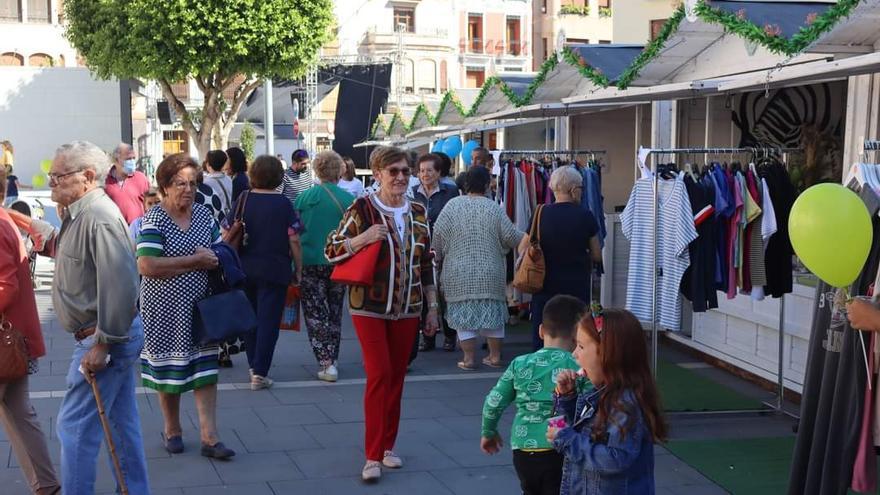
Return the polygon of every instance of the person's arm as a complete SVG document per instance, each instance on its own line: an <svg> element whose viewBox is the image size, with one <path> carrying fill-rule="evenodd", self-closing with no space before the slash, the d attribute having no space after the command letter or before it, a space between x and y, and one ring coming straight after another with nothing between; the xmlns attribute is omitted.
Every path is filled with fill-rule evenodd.
<svg viewBox="0 0 880 495"><path fill-rule="evenodd" d="M93 227L93 235L91 239L97 283L97 322L95 334L95 343L110 344L127 342L131 325L136 313L136 302L138 295L138 280L136 275L135 262L127 229L122 228L121 224L99 223Z"/></svg>
<svg viewBox="0 0 880 495"><path fill-rule="evenodd" d="M846 306L847 312L847 316L853 328L864 331L880 331L880 310L870 302L862 299L852 299Z"/></svg>
<svg viewBox="0 0 880 495"><path fill-rule="evenodd" d="M341 220L338 229L330 233L325 249L325 257L330 263L335 264L346 260L368 245L385 239L388 233L388 229L381 217L379 222L364 230L365 222L362 216L361 208L368 208L367 200L361 199L354 203L346 212Z"/></svg>
<svg viewBox="0 0 880 495"><path fill-rule="evenodd" d="M500 207L499 205L497 209L499 213L499 236L502 246L511 250L519 247L525 234L517 229Z"/></svg>
<svg viewBox="0 0 880 495"><path fill-rule="evenodd" d="M590 255L593 262L598 263L602 262L602 252L598 236L594 235L589 239L589 243Z"/></svg>
<svg viewBox="0 0 880 495"><path fill-rule="evenodd" d="M290 253L291 253L295 269L295 273L294 275L296 283L302 282L302 247L299 234L292 233L288 238Z"/></svg>
<svg viewBox="0 0 880 495"><path fill-rule="evenodd" d="M618 413L608 425L608 438L607 443L598 443L591 440L589 428L585 428L579 432L568 426L558 431L553 442L554 447L557 451L565 456L566 460L585 470L594 471L605 474L618 474L626 471L635 461L639 457L645 429L640 420L634 422L633 428L623 437L617 425L626 424L627 418L623 413Z"/></svg>
<svg viewBox="0 0 880 495"><path fill-rule="evenodd" d="M164 235L150 222L146 220L142 224L138 237L136 254L137 258L137 268L140 275L160 279L171 278L194 270L209 269L216 267L218 262L216 256L210 249L200 247L196 249L194 255L174 257L164 257Z"/></svg>
<svg viewBox="0 0 880 495"><path fill-rule="evenodd" d="M516 395L514 384L516 360L514 360L489 393L485 399L482 411L481 448L487 453L496 453L502 445L500 435L498 431L498 423L508 405L515 399Z"/></svg>
<svg viewBox="0 0 880 495"><path fill-rule="evenodd" d="M37 219L32 218L17 211L10 209L6 210L18 228L25 231L30 236L34 243L34 251L44 256L54 258L55 254L55 243L57 231L52 225L47 222Z"/></svg>

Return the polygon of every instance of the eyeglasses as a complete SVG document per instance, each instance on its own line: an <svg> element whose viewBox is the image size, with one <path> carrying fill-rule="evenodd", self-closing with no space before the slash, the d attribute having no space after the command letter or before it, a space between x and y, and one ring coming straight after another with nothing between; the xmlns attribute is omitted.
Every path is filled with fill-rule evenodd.
<svg viewBox="0 0 880 495"><path fill-rule="evenodd" d="M57 183L62 179L69 176L83 172L82 170L78 170L70 172L61 174L53 173L47 173L50 183L54 182Z"/></svg>
<svg viewBox="0 0 880 495"><path fill-rule="evenodd" d="M172 186L179 190L190 189L197 189L199 183L192 181L188 182L184 181L176 181L172 183Z"/></svg>
<svg viewBox="0 0 880 495"><path fill-rule="evenodd" d="M412 173L409 168L401 168L393 167L391 168L387 168L383 169L391 176L396 177L401 174L405 177L409 177Z"/></svg>

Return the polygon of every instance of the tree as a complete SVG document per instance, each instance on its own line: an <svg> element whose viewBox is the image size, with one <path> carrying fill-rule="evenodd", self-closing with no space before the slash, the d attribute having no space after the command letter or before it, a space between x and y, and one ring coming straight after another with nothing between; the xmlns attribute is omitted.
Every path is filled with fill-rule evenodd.
<svg viewBox="0 0 880 495"><path fill-rule="evenodd" d="M197 145L200 155L204 156L211 147L224 148L242 105L265 78L299 79L316 59L318 50L330 37L330 29L333 19L331 0L65 0L64 15L67 21L66 36L84 58L88 67L100 78L149 79L157 81L170 105L181 118L184 129ZM184 104L172 91L172 83L195 80L204 97L204 103L197 111L188 112Z"/></svg>
<svg viewBox="0 0 880 495"><path fill-rule="evenodd" d="M254 158L254 154L256 138L256 134L254 129L250 122L246 122L243 126L240 136L240 145L248 161L252 161Z"/></svg>

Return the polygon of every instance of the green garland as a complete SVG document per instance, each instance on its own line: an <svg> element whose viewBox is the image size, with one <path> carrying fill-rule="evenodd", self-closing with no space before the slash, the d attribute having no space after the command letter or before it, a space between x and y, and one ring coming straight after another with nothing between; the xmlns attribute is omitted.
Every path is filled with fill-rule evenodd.
<svg viewBox="0 0 880 495"><path fill-rule="evenodd" d="M555 54L550 56L544 61L535 78L528 86L523 96L519 100L519 104L516 106L523 106L531 103L538 88L543 85L548 75L558 64L558 58Z"/></svg>
<svg viewBox="0 0 880 495"><path fill-rule="evenodd" d="M625 89L635 80L646 65L657 57L669 39L677 30L681 22L685 16L685 9L682 4L672 15L663 26L657 37L652 42L648 44L625 71L621 75L617 82L617 87L621 89Z"/></svg>
<svg viewBox="0 0 880 495"><path fill-rule="evenodd" d="M380 113L377 117L371 130L370 137L375 138L380 125L381 125L383 130L387 135L387 127L384 122L384 118Z"/></svg>
<svg viewBox="0 0 880 495"><path fill-rule="evenodd" d="M435 121L431 114L429 110L424 103L419 103L413 116L409 123L406 127L407 132L411 132L414 129L418 119L421 114L424 114L427 120L429 126L435 125Z"/></svg>
<svg viewBox="0 0 880 495"><path fill-rule="evenodd" d="M593 67L571 47L564 47L562 51L562 56L567 63L577 68L580 73L596 85L604 88L610 85L608 77L599 69Z"/></svg>
<svg viewBox="0 0 880 495"><path fill-rule="evenodd" d="M495 87L497 87L512 105L519 106L520 99L510 87L502 80L497 76L493 75L485 81L476 99L471 107L467 112L466 117L474 117L479 108L489 91Z"/></svg>
<svg viewBox="0 0 880 495"><path fill-rule="evenodd" d="M461 103L454 90L450 89L445 94L438 108L435 118L435 123L438 123L447 106L451 104L455 107L459 114L463 119L466 115L466 112Z"/></svg>
<svg viewBox="0 0 880 495"><path fill-rule="evenodd" d="M386 128L386 133L389 135L393 135L392 132L397 124L401 125L404 133L407 131L405 123L399 112L395 112L392 119Z"/></svg>
<svg viewBox="0 0 880 495"><path fill-rule="evenodd" d="M805 25L795 34L788 38L778 34L778 25L759 26L738 13L731 13L711 6L707 0L701 0L696 7L696 12L701 19L707 22L722 25L726 31L763 46L774 53L790 56L801 52L827 31L831 30L842 18L847 16L862 0L839 0L823 13L810 20L804 19Z"/></svg>
<svg viewBox="0 0 880 495"><path fill-rule="evenodd" d="M558 13L560 15L568 15L589 16L590 12L590 8L589 5L584 6L566 5L562 5Z"/></svg>

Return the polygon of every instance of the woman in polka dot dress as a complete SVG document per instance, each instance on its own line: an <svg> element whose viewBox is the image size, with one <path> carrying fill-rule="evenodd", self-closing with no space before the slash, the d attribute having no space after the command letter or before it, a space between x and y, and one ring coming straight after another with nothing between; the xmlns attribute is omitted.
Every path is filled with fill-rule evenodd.
<svg viewBox="0 0 880 495"><path fill-rule="evenodd" d="M199 416L202 448L200 453L207 457L225 459L236 454L219 441L216 424L216 386L218 379L218 349L217 345L201 346L194 343L192 323L195 304L209 293L208 271L217 267L219 261L209 247L221 240L218 225L207 208L194 203L198 165L184 153L167 157L157 168L156 178L164 200L145 215L137 242L138 269L143 277L140 298L140 308L145 330L145 342L141 356L143 385L158 391L164 419L165 448L172 454L184 451L179 413L180 394L193 389Z"/></svg>

